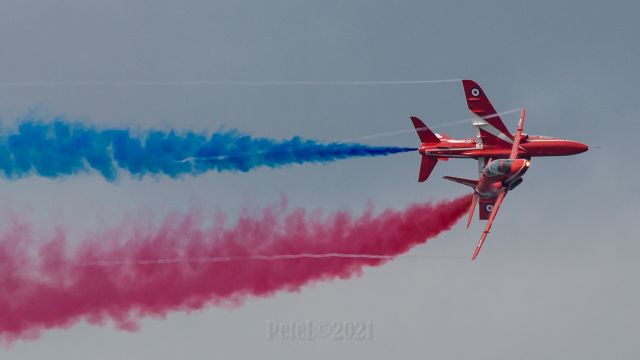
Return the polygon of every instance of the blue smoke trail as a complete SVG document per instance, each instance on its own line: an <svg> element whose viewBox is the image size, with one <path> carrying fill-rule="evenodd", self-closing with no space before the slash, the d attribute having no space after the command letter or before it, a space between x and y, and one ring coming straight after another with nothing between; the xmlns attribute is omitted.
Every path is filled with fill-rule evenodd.
<svg viewBox="0 0 640 360"><path fill-rule="evenodd" d="M35 174L52 179L95 170L109 181L116 181L119 169L124 169L137 179L147 175L164 175L175 177L187 174L196 175L209 171L228 171L247 172L261 166L276 168L293 164L312 163L325 163L353 157L380 156L416 150L416 148L372 146L350 143L327 143L295 137L285 140L277 140L253 137L235 130L221 130L209 136L190 132L183 133L156 131L149 131L140 137L126 129L98 129L78 123L70 123L60 119L47 123L32 121L22 122L15 133L0 134L0 171L5 177L13 179Z"/></svg>

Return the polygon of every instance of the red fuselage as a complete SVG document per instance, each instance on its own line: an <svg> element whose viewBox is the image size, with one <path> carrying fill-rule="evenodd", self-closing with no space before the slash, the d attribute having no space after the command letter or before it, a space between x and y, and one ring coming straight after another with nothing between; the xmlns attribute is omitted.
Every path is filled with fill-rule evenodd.
<svg viewBox="0 0 640 360"><path fill-rule="evenodd" d="M481 148L474 139L456 139L440 138L440 142L436 143L422 143L418 151L423 155L441 158L489 158L496 159L509 157L511 149L503 146L483 144ZM584 152L588 150L588 146L580 142L543 136L528 136L523 134L518 157L525 158L548 156L565 156L572 155Z"/></svg>

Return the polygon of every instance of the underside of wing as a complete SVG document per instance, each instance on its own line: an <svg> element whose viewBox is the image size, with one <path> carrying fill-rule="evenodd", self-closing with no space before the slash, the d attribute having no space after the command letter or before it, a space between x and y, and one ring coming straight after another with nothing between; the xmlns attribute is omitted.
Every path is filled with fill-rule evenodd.
<svg viewBox="0 0 640 360"><path fill-rule="evenodd" d="M502 190L495 199L494 203L491 207L490 215L486 224L483 232L475 250L473 255L472 260L475 260L479 253L487 236L488 236L489 232L501 205L503 200L507 193L505 190Z"/></svg>
<svg viewBox="0 0 640 360"><path fill-rule="evenodd" d="M479 201L479 219L482 220L488 220L494 207L497 197L498 196L491 198L480 198Z"/></svg>

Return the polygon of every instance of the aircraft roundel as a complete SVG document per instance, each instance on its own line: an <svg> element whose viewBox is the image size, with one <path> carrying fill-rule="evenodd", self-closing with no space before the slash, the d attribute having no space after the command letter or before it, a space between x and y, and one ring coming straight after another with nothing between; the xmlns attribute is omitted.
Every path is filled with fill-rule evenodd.
<svg viewBox="0 0 640 360"><path fill-rule="evenodd" d="M491 204L487 204L485 207L486 211L490 213L490 211L491 213L493 209L493 205Z"/></svg>
<svg viewBox="0 0 640 360"><path fill-rule="evenodd" d="M475 97L479 96L480 94L480 90L477 88L472 88L470 91L471 95Z"/></svg>

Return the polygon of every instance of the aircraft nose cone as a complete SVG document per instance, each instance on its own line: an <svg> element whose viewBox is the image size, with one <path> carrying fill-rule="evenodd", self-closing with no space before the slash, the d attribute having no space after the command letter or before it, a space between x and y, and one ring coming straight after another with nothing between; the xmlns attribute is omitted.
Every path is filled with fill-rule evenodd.
<svg viewBox="0 0 640 360"><path fill-rule="evenodd" d="M574 142L573 147L576 154L585 152L588 150L588 146L585 144L578 142Z"/></svg>

